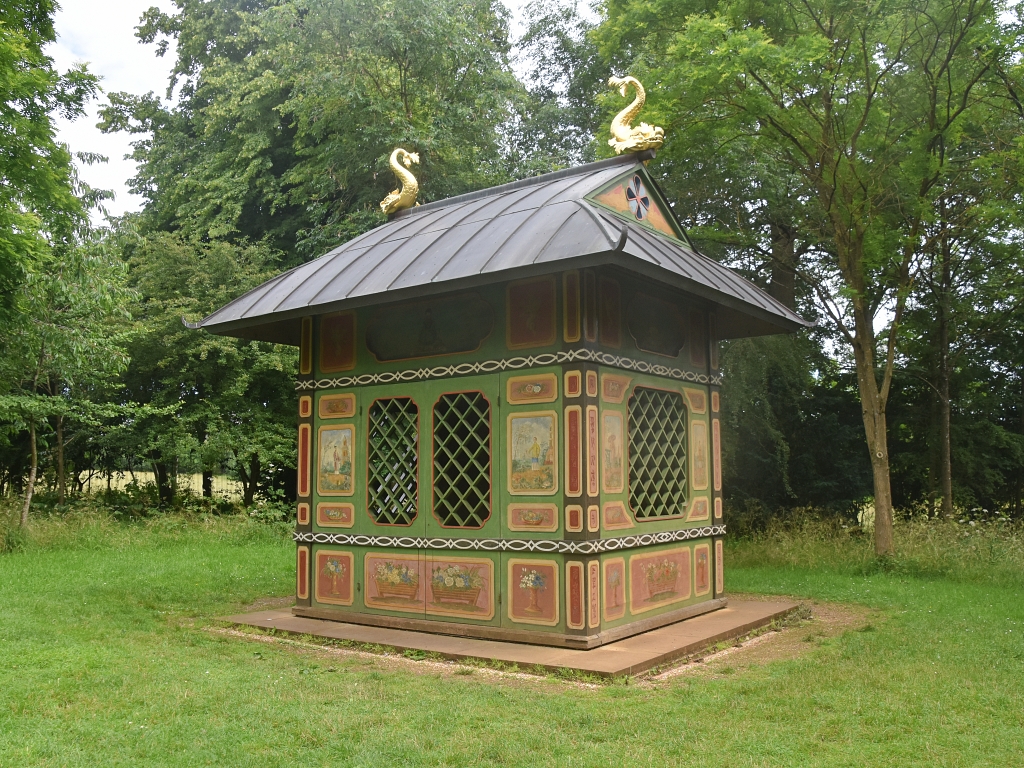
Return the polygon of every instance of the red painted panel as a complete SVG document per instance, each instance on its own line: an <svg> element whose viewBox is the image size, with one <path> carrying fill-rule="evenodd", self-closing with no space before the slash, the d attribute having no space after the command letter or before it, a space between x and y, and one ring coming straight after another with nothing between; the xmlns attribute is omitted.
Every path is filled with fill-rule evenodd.
<svg viewBox="0 0 1024 768"><path fill-rule="evenodd" d="M310 453L311 425L302 423L299 427L298 452L298 483L297 492L300 497L307 497L310 493Z"/></svg>
<svg viewBox="0 0 1024 768"><path fill-rule="evenodd" d="M579 496L582 492L581 441L581 410L577 407L573 407L567 410L567 463L568 469L567 494L571 496Z"/></svg>

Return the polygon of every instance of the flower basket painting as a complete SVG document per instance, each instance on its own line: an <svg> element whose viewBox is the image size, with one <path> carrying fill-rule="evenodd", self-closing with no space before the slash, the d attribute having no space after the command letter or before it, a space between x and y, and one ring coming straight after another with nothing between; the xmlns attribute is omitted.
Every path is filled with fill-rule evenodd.
<svg viewBox="0 0 1024 768"><path fill-rule="evenodd" d="M514 504L509 506L508 528L513 531L555 531L558 527L557 506L548 504Z"/></svg>
<svg viewBox="0 0 1024 768"><path fill-rule="evenodd" d="M316 555L316 598L318 602L339 605L352 605L353 601L352 581L353 565L353 555L349 552L343 552L327 550L319 550Z"/></svg>
<svg viewBox="0 0 1024 768"><path fill-rule="evenodd" d="M509 618L515 622L554 626L559 622L559 612L558 597L559 593L557 565L550 561L510 559L509 564L509 590L511 597L509 604Z"/></svg>
<svg viewBox="0 0 1024 768"><path fill-rule="evenodd" d="M658 608L688 599L691 595L690 572L690 560L691 554L688 546L673 549L633 556L629 559L630 579L630 611L635 614Z"/></svg>
<svg viewBox="0 0 1024 768"><path fill-rule="evenodd" d="M426 608L428 614L469 616L486 620L493 617L493 608L491 596L493 592L493 562L488 559L459 559L447 560L431 559L428 565L430 575L428 600Z"/></svg>
<svg viewBox="0 0 1024 768"><path fill-rule="evenodd" d="M319 431L319 456L317 478L317 492L322 495L352 495L354 491L353 466L354 454L354 427L350 425L321 427Z"/></svg>
<svg viewBox="0 0 1024 768"><path fill-rule="evenodd" d="M365 599L367 606L394 610L422 612L424 603L421 587L422 564L418 557L398 555L368 555L365 560L365 570L367 587Z"/></svg>
<svg viewBox="0 0 1024 768"><path fill-rule="evenodd" d="M556 415L552 412L511 415L509 419L509 492L513 494L548 495L557 492L557 452Z"/></svg>

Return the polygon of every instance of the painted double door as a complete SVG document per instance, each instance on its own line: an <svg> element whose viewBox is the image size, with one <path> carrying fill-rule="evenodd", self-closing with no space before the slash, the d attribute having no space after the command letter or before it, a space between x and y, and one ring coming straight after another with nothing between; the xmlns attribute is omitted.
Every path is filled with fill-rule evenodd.
<svg viewBox="0 0 1024 768"><path fill-rule="evenodd" d="M557 602L559 570L554 558L502 551L502 542L560 538L563 471L559 438L561 416L559 371L555 369L520 374L503 373L439 381L360 388L359 415L366 439L361 449L363 499L356 499L357 513L353 533L373 536L373 546L358 547L364 606L374 612L458 622L523 628L522 624L559 625ZM510 610L509 600L516 600L516 610Z"/></svg>

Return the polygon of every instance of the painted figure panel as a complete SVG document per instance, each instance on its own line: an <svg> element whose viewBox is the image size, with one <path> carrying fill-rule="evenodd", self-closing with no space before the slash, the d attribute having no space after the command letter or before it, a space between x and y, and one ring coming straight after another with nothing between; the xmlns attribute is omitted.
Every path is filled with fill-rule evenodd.
<svg viewBox="0 0 1024 768"><path fill-rule="evenodd" d="M694 547L694 595L699 596L708 594L711 589L711 567L710 544L699 544Z"/></svg>
<svg viewBox="0 0 1024 768"><path fill-rule="evenodd" d="M513 414L508 417L509 443L509 493L521 495L549 495L557 492L557 467L558 463L557 448L557 416L553 411L538 413Z"/></svg>
<svg viewBox="0 0 1024 768"><path fill-rule="evenodd" d="M691 430L692 482L692 489L697 490L704 490L708 488L709 481L707 425L702 421L692 421L690 426Z"/></svg>
<svg viewBox="0 0 1024 768"><path fill-rule="evenodd" d="M602 415L602 428L601 432L602 452L602 485L604 493L621 493L624 489L624 431L622 414L614 411L604 411Z"/></svg>
<svg viewBox="0 0 1024 768"><path fill-rule="evenodd" d="M350 425L320 426L319 433L319 454L317 478L317 492L322 495L340 495L345 496L354 494L354 426Z"/></svg>

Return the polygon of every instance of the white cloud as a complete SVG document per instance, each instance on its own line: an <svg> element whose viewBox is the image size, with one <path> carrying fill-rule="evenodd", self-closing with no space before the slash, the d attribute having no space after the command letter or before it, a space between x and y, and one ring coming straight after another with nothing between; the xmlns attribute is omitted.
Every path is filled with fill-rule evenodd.
<svg viewBox="0 0 1024 768"><path fill-rule="evenodd" d="M91 72L101 77L101 88L106 92L125 91L137 94L153 91L162 97L166 88L169 71L173 61L173 48L162 58L156 57L156 45L142 45L134 35L143 12L154 4L168 12L174 9L168 0L65 0L55 19L58 40L46 50L61 72L77 63L86 62ZM116 197L106 205L112 215L140 209L142 202L140 197L128 193L127 180L135 174L136 164L123 158L131 151L129 134L102 134L97 127L99 106L107 101L103 95L88 107L87 115L73 122L58 118L56 122L58 138L69 145L72 151L97 153L109 157L109 162L80 169L83 179L92 186L112 190Z"/></svg>

